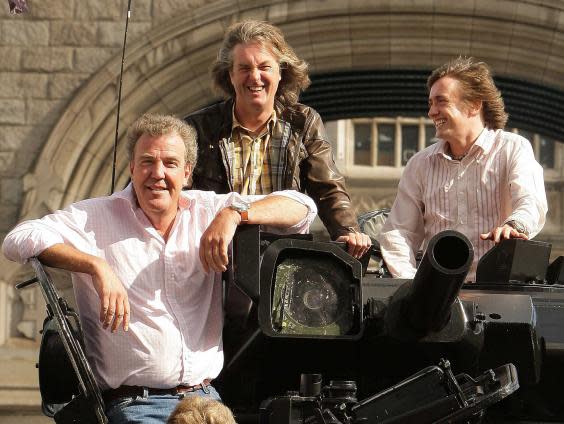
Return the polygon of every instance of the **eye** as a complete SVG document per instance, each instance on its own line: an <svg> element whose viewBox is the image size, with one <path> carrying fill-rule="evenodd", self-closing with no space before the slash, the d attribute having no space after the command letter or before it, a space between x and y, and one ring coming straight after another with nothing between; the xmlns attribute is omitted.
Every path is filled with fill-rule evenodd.
<svg viewBox="0 0 564 424"><path fill-rule="evenodd" d="M180 166L180 161L176 159L172 159L164 162L165 167L170 168L176 168Z"/></svg>
<svg viewBox="0 0 564 424"><path fill-rule="evenodd" d="M262 65L259 70L268 71L272 69L272 66L270 65Z"/></svg>

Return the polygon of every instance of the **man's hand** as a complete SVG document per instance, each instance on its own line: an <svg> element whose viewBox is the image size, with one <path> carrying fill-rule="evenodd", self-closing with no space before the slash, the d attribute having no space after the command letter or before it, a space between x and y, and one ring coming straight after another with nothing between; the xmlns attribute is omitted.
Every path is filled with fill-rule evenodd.
<svg viewBox="0 0 564 424"><path fill-rule="evenodd" d="M338 237L335 241L342 242L346 242L348 246L348 253L352 256L358 259L362 257L370 248L372 244L371 240L369 236L363 233L357 232L351 232L346 235Z"/></svg>
<svg viewBox="0 0 564 424"><path fill-rule="evenodd" d="M103 325L104 329L110 327L112 332L116 332L121 324L123 327L124 331L128 331L130 316L130 307L127 292L120 280L117 277L106 261L99 259L94 267L94 272L91 274L94 287L100 299L101 304L100 311L100 321Z"/></svg>
<svg viewBox="0 0 564 424"><path fill-rule="evenodd" d="M222 272L227 270L228 260L227 248L232 239L241 219L239 213L229 208L226 208L221 210L210 224L202 236L200 242L199 256L205 271L208 272L212 270L216 272Z"/></svg>
<svg viewBox="0 0 564 424"><path fill-rule="evenodd" d="M501 240L513 238L518 238L528 240L528 236L524 233L519 232L514 228L507 224L502 225L504 226L497 227L487 233L480 234L480 238L483 240L493 240L497 245Z"/></svg>
<svg viewBox="0 0 564 424"><path fill-rule="evenodd" d="M67 270L73 272L79 272L91 275L94 287L100 299L100 320L103 324L104 328L108 328L111 324L111 331L116 332L121 323L125 332L128 331L130 316L130 307L127 292L124 287L108 264L104 259L84 253L69 245L60 243L52 246L43 251L39 256L40 261L46 265Z"/></svg>

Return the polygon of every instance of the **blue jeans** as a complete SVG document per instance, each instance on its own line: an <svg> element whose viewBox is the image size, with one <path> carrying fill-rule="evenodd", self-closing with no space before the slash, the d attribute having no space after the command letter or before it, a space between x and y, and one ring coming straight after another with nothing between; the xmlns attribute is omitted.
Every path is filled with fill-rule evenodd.
<svg viewBox="0 0 564 424"><path fill-rule="evenodd" d="M109 424L164 424L179 402L179 401L188 396L201 396L220 401L222 401L218 393L212 386L208 385L204 389L200 389L180 395L149 395L119 398L106 404L106 414L108 418Z"/></svg>

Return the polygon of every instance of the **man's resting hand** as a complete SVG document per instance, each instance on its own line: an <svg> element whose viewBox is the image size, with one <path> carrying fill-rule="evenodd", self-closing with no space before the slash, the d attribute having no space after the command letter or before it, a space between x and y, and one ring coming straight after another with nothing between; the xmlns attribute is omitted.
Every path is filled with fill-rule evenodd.
<svg viewBox="0 0 564 424"><path fill-rule="evenodd" d="M481 234L480 237L483 240L493 240L497 244L504 239L517 238L528 240L527 234L520 232L508 224L502 225L504 226L496 227L489 232Z"/></svg>
<svg viewBox="0 0 564 424"><path fill-rule="evenodd" d="M348 253L352 256L358 259L364 255L370 248L372 244L371 240L369 236L363 233L357 232L352 232L345 235L341 236L336 239L336 241L341 242L346 242L348 246Z"/></svg>
<svg viewBox="0 0 564 424"><path fill-rule="evenodd" d="M130 308L127 291L108 264L102 258L95 262L94 271L91 275L94 287L100 299L101 304L100 311L100 321L103 325L105 329L110 327L112 332L116 332L122 324L124 331L128 331L130 316Z"/></svg>

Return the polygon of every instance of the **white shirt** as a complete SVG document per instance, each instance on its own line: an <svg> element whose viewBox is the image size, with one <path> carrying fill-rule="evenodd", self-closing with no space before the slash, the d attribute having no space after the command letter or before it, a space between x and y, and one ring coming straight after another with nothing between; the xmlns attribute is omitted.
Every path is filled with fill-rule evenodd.
<svg viewBox="0 0 564 424"><path fill-rule="evenodd" d="M473 280L479 258L495 244L491 241L484 241L479 238L481 233L486 233L510 220L515 220L524 225L530 237L534 236L544 227L547 205L542 168L535 159L530 142L521 136L501 130L484 129L465 157L461 161L453 160L447 153L447 143L441 140L414 155L408 163L400 181L396 198L390 214L378 238L386 264L394 277L411 278L415 275L415 253L420 248L424 249L432 237L439 232L448 229L457 230L468 237L474 248L474 261L467 279Z"/></svg>
<svg viewBox="0 0 564 424"><path fill-rule="evenodd" d="M23 262L57 243L69 244L83 252L103 258L107 261L127 290L131 309L129 332L104 330L99 320L100 301L88 274L72 273L73 285L85 337L86 353L101 389L115 388L121 385L132 385L159 388L170 388L181 384L194 385L217 376L224 364L221 338L223 322L221 273L204 273L198 254L200 238L219 210L232 204L235 199L256 200L264 196L241 196L236 193L218 195L212 192L194 191L182 192L177 218L166 243L137 205L131 184L126 189L111 196L80 201L41 219L21 223L8 234L3 244L4 254L11 260ZM289 233L306 232L316 213L316 206L309 197L294 191L285 191L270 194L290 197L307 206L309 210L307 217L296 225L284 231Z"/></svg>

